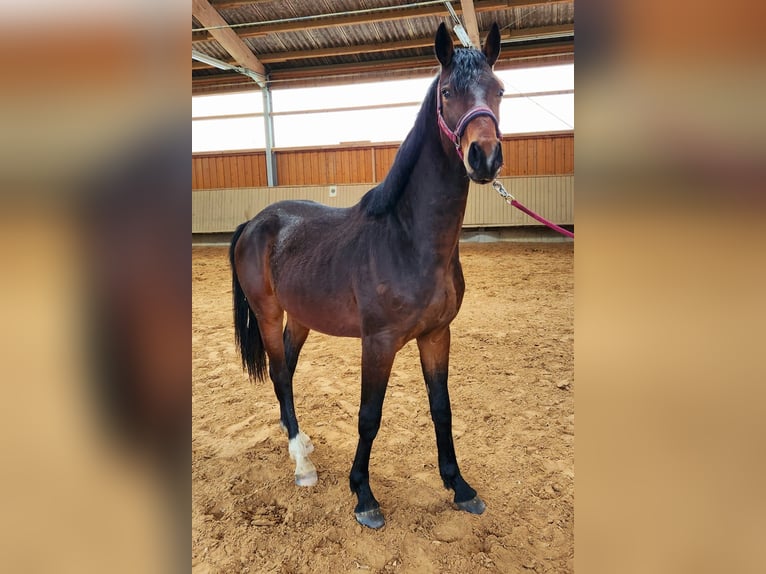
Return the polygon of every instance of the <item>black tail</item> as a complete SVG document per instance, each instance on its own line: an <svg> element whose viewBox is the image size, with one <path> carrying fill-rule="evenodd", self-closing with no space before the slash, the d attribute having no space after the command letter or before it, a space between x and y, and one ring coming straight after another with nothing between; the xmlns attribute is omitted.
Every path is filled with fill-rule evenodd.
<svg viewBox="0 0 766 574"><path fill-rule="evenodd" d="M247 223L247 221L237 227L232 238L229 253L232 275L233 314L235 333L235 341L240 351L243 369L246 369L250 378L264 381L267 368L266 355L258 325L256 316L250 308L244 292L239 282L234 261L235 247Z"/></svg>

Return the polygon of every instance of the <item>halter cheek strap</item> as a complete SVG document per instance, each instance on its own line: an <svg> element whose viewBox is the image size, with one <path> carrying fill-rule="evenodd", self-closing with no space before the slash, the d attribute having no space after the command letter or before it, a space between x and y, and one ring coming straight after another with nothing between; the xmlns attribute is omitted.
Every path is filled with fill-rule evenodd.
<svg viewBox="0 0 766 574"><path fill-rule="evenodd" d="M442 105L441 98L437 91L438 104L437 109L437 121L441 130L448 138L452 142L461 161L464 159L463 153L460 144L460 142L468 124L474 119L480 116L487 116L491 118L495 126L496 135L500 140L501 134L499 127L499 122L491 109L485 106L476 106L468 110L459 120L454 131L449 128L444 119L442 112Z"/></svg>

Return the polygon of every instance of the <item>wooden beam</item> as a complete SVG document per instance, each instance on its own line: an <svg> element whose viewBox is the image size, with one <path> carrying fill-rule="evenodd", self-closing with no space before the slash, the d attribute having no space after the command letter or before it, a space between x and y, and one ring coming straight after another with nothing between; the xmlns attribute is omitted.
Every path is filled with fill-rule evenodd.
<svg viewBox="0 0 766 574"><path fill-rule="evenodd" d="M279 70L272 70L270 78L276 81L293 78L345 74L355 74L369 72L415 68L423 70L437 69L438 63L433 55L425 55L406 58L400 58L367 62L361 62L337 65L304 67ZM544 45L515 47L511 46L504 47L500 55L500 60L509 60L563 53L568 53L574 51L574 41L567 41L551 42Z"/></svg>
<svg viewBox="0 0 766 574"><path fill-rule="evenodd" d="M443 4L437 4L426 6L419 6L388 11L346 15L324 18L317 17L316 19L277 23L268 25L259 25L236 27L236 33L241 37L255 37L270 33L292 32L375 22L390 21L431 16L448 16L449 12ZM528 0L477 0L474 4L474 9L476 13L509 9L517 7L531 7L559 3L570 3L565 0L532 1ZM193 32L192 42L208 41L212 38L208 32ZM462 8L456 6L455 10L458 14L462 13Z"/></svg>
<svg viewBox="0 0 766 574"><path fill-rule="evenodd" d="M238 74L230 74L216 75L216 79L192 79L192 95L198 95L237 92L253 89L253 83L245 77ZM495 66L495 70L503 70L533 66L538 67L552 65L571 64L574 60L574 48L567 52L556 52L548 54L530 55L506 59L500 58ZM347 75L326 75L319 78L315 77L287 78L277 84L272 85L272 89L287 88L312 87L328 85L341 85L348 84L350 80ZM401 69L391 70L381 70L373 69L360 72L354 81L384 81L393 79L420 78L428 75L422 68L414 69L405 67Z"/></svg>
<svg viewBox="0 0 766 574"><path fill-rule="evenodd" d="M552 40L557 37L574 36L575 24L563 24L561 25L556 25L535 27L512 30L508 30L501 33L501 43L514 42L549 38Z"/></svg>
<svg viewBox="0 0 766 574"><path fill-rule="evenodd" d="M330 66L313 66L271 71L270 76L274 88L284 85L336 82L342 83L348 75L362 75L383 78L387 72L411 71L413 76L429 75L438 65L434 57L429 55L370 62L359 62ZM572 60L574 52L574 42L570 41L554 42L544 46L507 47L502 50L495 69L503 69L514 67L528 59L551 57L555 62ZM216 84L228 84L232 86L247 85L247 78L238 79L239 74L216 74L192 79L192 92L217 89Z"/></svg>
<svg viewBox="0 0 766 574"><path fill-rule="evenodd" d="M211 5L218 10L219 9L234 8L245 5L264 3L274 1L272 0L211 0Z"/></svg>
<svg viewBox="0 0 766 574"><path fill-rule="evenodd" d="M475 48L481 49L481 39L479 33L475 9L473 0L460 0L462 11L463 20L465 24L465 28L471 42Z"/></svg>
<svg viewBox="0 0 766 574"><path fill-rule="evenodd" d="M277 63L300 59L308 59L383 52L428 47L433 44L433 36L394 42L322 48L307 50L276 52L268 54L261 54L259 58L262 63L267 64ZM574 35L574 24L564 24L507 31L503 33L502 42L529 40L549 36ZM212 66L199 62L193 62L192 69L206 69Z"/></svg>
<svg viewBox="0 0 766 574"><path fill-rule="evenodd" d="M210 33L233 58L239 65L252 71L265 76L266 71L264 66L229 25L210 4L207 0L192 0L192 14L205 27L211 27L224 26L210 31Z"/></svg>

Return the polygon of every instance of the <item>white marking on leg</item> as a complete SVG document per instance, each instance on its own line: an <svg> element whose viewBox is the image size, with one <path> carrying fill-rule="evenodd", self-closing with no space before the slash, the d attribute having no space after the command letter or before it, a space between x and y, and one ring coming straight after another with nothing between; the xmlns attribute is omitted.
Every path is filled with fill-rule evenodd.
<svg viewBox="0 0 766 574"><path fill-rule="evenodd" d="M316 468L310 460L308 456L314 449L310 439L304 432L300 431L295 438L289 440L289 450L290 458L295 461L296 465L295 474L295 481L298 486L312 486L316 484L317 480L317 475Z"/></svg>

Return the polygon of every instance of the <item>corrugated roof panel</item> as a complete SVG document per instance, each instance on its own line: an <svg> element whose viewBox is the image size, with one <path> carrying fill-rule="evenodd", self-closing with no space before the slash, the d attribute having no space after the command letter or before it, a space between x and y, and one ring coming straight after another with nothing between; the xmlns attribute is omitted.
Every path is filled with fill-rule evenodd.
<svg viewBox="0 0 766 574"><path fill-rule="evenodd" d="M440 23L445 22L451 29L451 18L444 13L403 19L375 20L375 13L369 13L369 22L268 33L269 25L263 26L264 34L241 38L256 56L266 58L283 52L298 53L305 52L309 57L312 51L359 46L379 46L411 40L425 41L431 38ZM233 24L249 24L325 14L350 13L377 7L412 5L415 0L272 0L218 9L225 20ZM482 39L493 22L497 22L503 32L570 24L574 22L574 2L559 2L523 7L504 8L476 13ZM371 63L370 73L375 74L374 63L399 59L430 58L433 52L429 41L427 45L405 49L377 51L364 51L280 61L265 62L269 73L281 72L316 67L322 67L321 74L329 75L326 67ZM231 56L214 40L194 43L194 48L219 59L230 60ZM208 76L219 72L202 69L193 69L193 78ZM523 42L515 46L536 46L536 42ZM192 28L200 27L192 17ZM558 51L572 51L565 46ZM480 7L482 0L474 0ZM441 5L433 8L441 11ZM546 44L550 50L551 41ZM250 31L258 29L251 26Z"/></svg>

